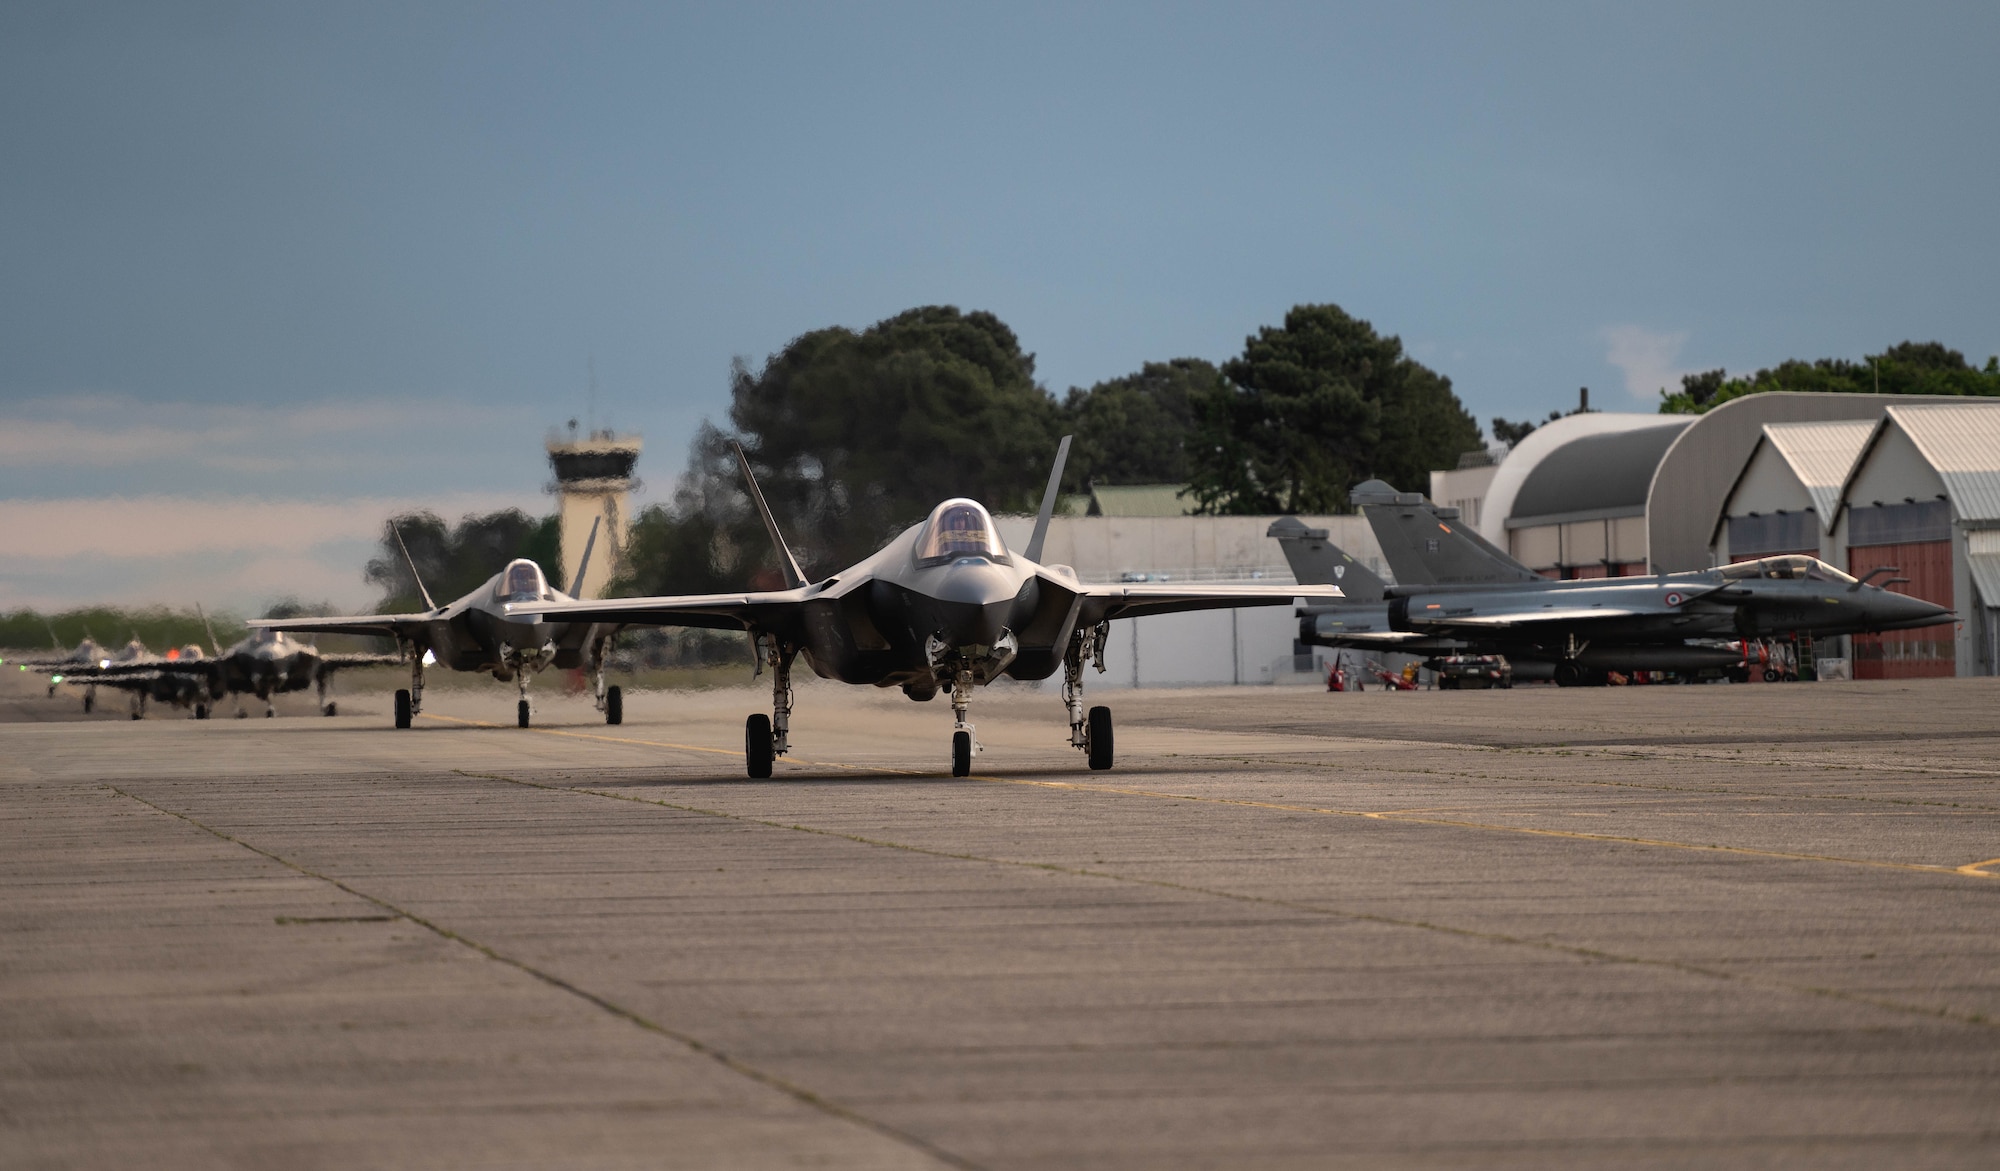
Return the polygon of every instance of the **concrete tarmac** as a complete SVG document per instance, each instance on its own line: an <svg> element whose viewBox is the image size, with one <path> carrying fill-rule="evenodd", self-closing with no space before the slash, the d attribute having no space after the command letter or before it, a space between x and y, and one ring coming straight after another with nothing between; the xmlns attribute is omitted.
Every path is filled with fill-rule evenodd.
<svg viewBox="0 0 2000 1171"><path fill-rule="evenodd" d="M628 696L626 724L607 728L584 701L538 696L537 728L512 728L512 688L434 690L416 729L390 730L386 695L346 693L340 718L7 722L0 738L0 1167L812 1167L816 1168L1991 1167L2000 1162L2000 693L1994 679L1911 682L1352 695L1274 688L1098 693L1118 714L1118 769L1092 774L1069 748L1054 689L983 692L973 710L985 751L966 780L948 776L949 706L815 682L799 686L794 753L768 782L742 778L741 719L769 698L751 690ZM56 698L8 698L17 721Z"/></svg>

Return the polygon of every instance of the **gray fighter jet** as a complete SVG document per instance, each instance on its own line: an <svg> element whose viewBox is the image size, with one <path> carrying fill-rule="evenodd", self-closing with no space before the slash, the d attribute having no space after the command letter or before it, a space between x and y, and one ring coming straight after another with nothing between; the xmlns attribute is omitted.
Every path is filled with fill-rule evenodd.
<svg viewBox="0 0 2000 1171"><path fill-rule="evenodd" d="M82 703L83 711L89 714L95 707L95 687L88 677L89 673L119 664L139 661L150 657L150 653L136 637L118 651L114 652L96 643L88 632L76 648L64 653L51 628L51 637L57 653L47 657L31 657L13 661L20 669L49 675L48 694L52 699L58 688L67 682L84 687Z"/></svg>
<svg viewBox="0 0 2000 1171"><path fill-rule="evenodd" d="M490 672L497 681L518 683L517 725L528 728L532 719L527 687L532 675L549 666L565 669L588 665L595 677L596 704L610 725L622 722L622 688L605 686L604 656L612 629L589 622L551 620L538 615L509 613L519 603L576 604L578 600L549 586L540 566L530 559L515 559L477 589L445 605L436 605L419 578L416 583L427 608L424 612L337 617L252 620L247 624L257 631L345 633L394 637L402 653L392 660L411 664L411 686L395 693L395 727L408 728L421 710L425 665L435 662L458 672ZM588 570L597 532L594 524L577 571L579 584Z"/></svg>
<svg viewBox="0 0 2000 1171"><path fill-rule="evenodd" d="M1511 660L1547 664L1559 685L1601 683L1607 670L1683 670L1734 665L1742 659L1732 640L1796 634L1827 636L1913 628L1953 622L1955 611L1853 578L1813 557L1789 555L1688 572L1640 577L1559 581L1543 578L1458 523L1457 510L1437 507L1417 493L1398 493L1379 480L1356 487L1350 498L1363 509L1398 582L1382 588L1380 602L1301 609L1301 640L1315 644L1420 653L1431 659L1457 652L1506 654ZM1346 557L1325 542L1325 532L1279 521L1269 532L1283 544L1298 574L1323 575L1327 556Z"/></svg>
<svg viewBox="0 0 2000 1171"><path fill-rule="evenodd" d="M792 663L802 654L816 675L846 683L898 688L920 703L948 691L953 714L952 772L964 777L979 746L967 717L972 689L1002 677L1038 681L1061 670L1072 746L1085 752L1091 769L1110 769L1114 757L1110 708L1083 705L1083 666L1090 661L1101 673L1110 620L1199 609L1291 604L1298 597L1331 601L1341 596L1338 588L1246 585L1085 584L1069 566L1039 564L1070 442L1064 437L1030 540L1020 552L1006 549L985 507L967 498L949 498L870 557L841 572L810 583L791 554L739 448L737 454L750 495L776 548L786 589L764 592L609 600L532 602L507 607L515 615L588 623L740 629L750 632L759 662L772 668L773 711L748 716L745 733L747 770L751 777L769 777L775 756L788 753Z"/></svg>

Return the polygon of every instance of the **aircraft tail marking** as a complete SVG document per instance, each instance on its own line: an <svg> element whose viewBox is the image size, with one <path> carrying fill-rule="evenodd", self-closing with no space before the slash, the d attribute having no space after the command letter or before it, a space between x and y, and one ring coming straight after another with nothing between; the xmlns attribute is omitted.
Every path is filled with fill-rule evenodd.
<svg viewBox="0 0 2000 1171"><path fill-rule="evenodd" d="M1295 517L1286 516L1276 520L1267 531L1267 535L1278 540L1298 583L1304 585L1338 585L1348 603L1380 603L1385 595L1386 582L1328 539L1328 530L1309 528Z"/></svg>
<svg viewBox="0 0 2000 1171"><path fill-rule="evenodd" d="M804 576L796 560L781 535L774 517L755 479L745 454L739 443L732 440L731 445L737 456L748 492L761 517L779 556L780 570L784 576L786 588L797 588L806 584Z"/></svg>
<svg viewBox="0 0 2000 1171"><path fill-rule="evenodd" d="M1061 478L1065 467L1073 436L1065 435L1060 442L1058 451L1030 540L1023 553L1028 561L1040 563L1047 532L1058 497Z"/></svg>
<svg viewBox="0 0 2000 1171"><path fill-rule="evenodd" d="M1488 583L1543 580L1541 576L1487 541L1459 520L1456 509L1440 509L1419 493L1400 493L1379 479L1356 486L1349 499L1363 511L1399 585Z"/></svg>

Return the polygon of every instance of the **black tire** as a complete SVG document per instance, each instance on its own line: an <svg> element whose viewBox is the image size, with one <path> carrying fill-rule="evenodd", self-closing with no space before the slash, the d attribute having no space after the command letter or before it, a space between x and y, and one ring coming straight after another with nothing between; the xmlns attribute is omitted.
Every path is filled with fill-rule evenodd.
<svg viewBox="0 0 2000 1171"><path fill-rule="evenodd" d="M605 722L609 725L622 725L622 687L614 685L608 688L606 694Z"/></svg>
<svg viewBox="0 0 2000 1171"><path fill-rule="evenodd" d="M400 689L395 692L394 699L394 726L398 729L407 729L411 727L412 721L412 703L411 692L406 689Z"/></svg>
<svg viewBox="0 0 2000 1171"><path fill-rule="evenodd" d="M131 719L135 721L140 720L144 717L141 712L135 709L131 714Z"/></svg>
<svg viewBox="0 0 2000 1171"><path fill-rule="evenodd" d="M531 717L529 700L522 699L517 702L517 727L526 728L530 727Z"/></svg>
<svg viewBox="0 0 2000 1171"><path fill-rule="evenodd" d="M1577 665L1571 662L1558 663L1554 671L1554 681L1560 687L1572 687L1581 685L1583 681L1583 673Z"/></svg>
<svg viewBox="0 0 2000 1171"><path fill-rule="evenodd" d="M952 743L952 775L957 778L970 775L972 751L972 738L968 731L954 731Z"/></svg>
<svg viewBox="0 0 2000 1171"><path fill-rule="evenodd" d="M82 707L85 714L92 713L94 706L94 696L87 691L82 702Z"/></svg>
<svg viewBox="0 0 2000 1171"><path fill-rule="evenodd" d="M1112 768L1114 759L1114 744L1112 716L1109 707L1097 706L1089 709L1087 731L1089 768L1094 771L1105 771Z"/></svg>
<svg viewBox="0 0 2000 1171"><path fill-rule="evenodd" d="M1782 677L1782 673L1777 669L1768 667L1763 670L1762 675L1764 681L1768 683L1775 683L1781 681Z"/></svg>
<svg viewBox="0 0 2000 1171"><path fill-rule="evenodd" d="M205 704L196 704L194 710L194 718L198 720L207 720L209 717L209 707Z"/></svg>
<svg viewBox="0 0 2000 1171"><path fill-rule="evenodd" d="M329 701L325 706L324 713L325 717L333 717L337 715L337 703L333 701Z"/></svg>
<svg viewBox="0 0 2000 1171"><path fill-rule="evenodd" d="M267 706L266 714L266 718L275 718L275 711L274 707Z"/></svg>
<svg viewBox="0 0 2000 1171"><path fill-rule="evenodd" d="M746 719L746 742L745 752L747 775L754 779L769 778L772 774L774 755L773 738L770 716L757 712Z"/></svg>

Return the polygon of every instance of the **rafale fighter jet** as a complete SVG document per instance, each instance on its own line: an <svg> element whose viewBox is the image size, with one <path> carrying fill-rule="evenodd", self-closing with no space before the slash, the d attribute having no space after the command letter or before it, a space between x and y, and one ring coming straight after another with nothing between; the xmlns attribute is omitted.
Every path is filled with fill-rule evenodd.
<svg viewBox="0 0 2000 1171"><path fill-rule="evenodd" d="M867 559L833 576L809 583L782 537L740 448L736 450L749 493L776 548L786 589L764 592L572 602L532 602L507 607L515 615L601 624L701 627L748 630L759 657L773 672L773 711L746 720L746 764L750 777L769 777L774 757L788 752L792 664L801 653L817 675L847 683L899 688L921 703L946 690L952 698L952 775L966 776L978 747L967 715L972 689L1002 676L1037 681L1062 670L1071 745L1085 752L1091 769L1109 769L1114 761L1111 710L1083 705L1083 666L1091 661L1100 672L1111 619L1201 609L1290 604L1299 597L1330 601L1341 596L1335 587L1131 584L1085 585L1068 566L1038 564L1071 440L1063 438L1029 544L1019 552L1006 549L985 507L967 498L949 499Z"/></svg>
<svg viewBox="0 0 2000 1171"><path fill-rule="evenodd" d="M340 617L254 620L247 624L258 631L316 632L390 636L396 639L402 655L388 661L409 661L412 686L395 694L395 727L408 728L421 709L425 664L435 662L455 671L488 672L501 682L516 681L518 689L517 722L521 728L530 726L529 679L550 664L562 670L588 665L595 675L597 705L610 725L622 722L622 688L604 686L604 652L612 629L585 622L547 620L538 615L509 613L517 603L576 604L578 600L549 586L540 566L529 559L515 559L477 589L445 605L436 605L419 577L416 584L427 608L424 612ZM594 523L578 569L577 582L583 582L598 531Z"/></svg>
<svg viewBox="0 0 2000 1171"><path fill-rule="evenodd" d="M1378 603L1301 608L1301 640L1322 645L1392 650L1435 657L1460 651L1503 654L1514 660L1549 664L1559 685L1598 683L1611 670L1687 670L1738 663L1742 655L1728 641L1798 633L1825 636L1914 628L1953 622L1955 611L1858 580L1810 556L1786 555L1703 570L1641 577L1557 581L1543 578L1458 523L1457 510L1437 507L1417 493L1398 493L1379 480L1356 487L1350 498L1363 509L1398 583L1381 587ZM1327 533L1280 520L1270 528L1301 575L1320 575L1333 557L1352 561L1324 540Z"/></svg>

